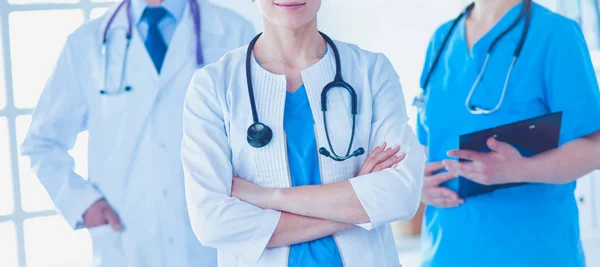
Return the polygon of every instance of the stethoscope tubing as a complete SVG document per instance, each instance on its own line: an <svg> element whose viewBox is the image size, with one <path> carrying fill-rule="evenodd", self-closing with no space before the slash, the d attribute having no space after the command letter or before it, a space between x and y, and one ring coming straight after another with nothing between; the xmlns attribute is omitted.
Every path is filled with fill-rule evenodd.
<svg viewBox="0 0 600 267"><path fill-rule="evenodd" d="M101 48L101 52L104 57L104 78L102 88L99 92L103 95L113 95L120 94L122 90L126 92L131 90L131 86L125 86L125 80L127 64L131 39L132 39L132 28L133 26L131 14L131 0L123 0L117 7L110 17L104 29ZM124 58L121 68L121 75L118 89L113 92L107 90L108 68L108 61L109 55L107 47L108 43L108 34L117 15L124 6L125 6L128 25L127 28ZM201 28L200 13L198 3L194 0L189 0L190 11L193 18L195 34L196 38L195 42L196 48L196 55L195 57L198 68L204 64L204 58L201 45L201 36L200 32Z"/></svg>
<svg viewBox="0 0 600 267"><path fill-rule="evenodd" d="M336 73L333 81L326 85L321 92L321 108L327 142L329 147L329 151L323 147L319 148L319 153L336 161L343 161L355 156L363 155L364 151L363 147L358 149L353 153L350 153L354 142L356 124L357 104L358 99L355 89L343 80L341 61L338 49L333 40L323 33L319 32L320 34L331 47L334 54L336 65ZM327 94L333 87L342 87L350 93L351 97L352 132L350 141L346 155L342 157L338 155L334 150L329 133L326 116L327 106ZM256 106L251 70L252 54L253 49L257 41L263 33L260 33L249 43L246 56L246 78L250 103L252 112L253 123L248 130L248 143L255 148L259 148L268 144L272 136L271 129L266 125L260 122Z"/></svg>
<svg viewBox="0 0 600 267"><path fill-rule="evenodd" d="M532 0L523 0L523 7L519 15L511 25L497 37L494 40L488 49L483 66L470 90L465 102L465 106L468 111L474 115L489 114L498 110L502 105L508 86L512 72L525 44L530 26L532 15ZM470 101L486 70L492 53L496 45L502 38L516 27L522 19L525 16L525 25L519 42L514 52L512 61L504 81L502 92L499 101L492 109L488 110L480 108L470 105ZM474 7L476 3L472 3L454 20L439 49L436 54L431 67L421 87L423 91L421 95L420 99L415 99L415 105L425 106L426 98L425 96L428 84L450 39L454 30L463 17L471 11Z"/></svg>

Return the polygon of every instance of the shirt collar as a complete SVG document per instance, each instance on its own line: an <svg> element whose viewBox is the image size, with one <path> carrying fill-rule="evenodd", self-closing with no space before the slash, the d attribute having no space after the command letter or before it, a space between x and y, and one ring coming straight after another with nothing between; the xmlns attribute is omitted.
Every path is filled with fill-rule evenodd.
<svg viewBox="0 0 600 267"><path fill-rule="evenodd" d="M171 16L178 24L183 15L187 0L163 0L160 6L164 8L168 11L169 16ZM137 26L141 21L142 15L145 9L148 5L145 0L132 0L131 7L132 17L133 21L135 21Z"/></svg>

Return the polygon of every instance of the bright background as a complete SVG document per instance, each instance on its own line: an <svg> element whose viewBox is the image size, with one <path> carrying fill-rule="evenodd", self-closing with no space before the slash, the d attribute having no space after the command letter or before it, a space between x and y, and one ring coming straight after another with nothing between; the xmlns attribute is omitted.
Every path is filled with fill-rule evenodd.
<svg viewBox="0 0 600 267"><path fill-rule="evenodd" d="M24 266L35 267L87 267L91 265L91 244L86 230L72 231L60 217L56 215L53 204L30 170L28 160L18 156L19 148L30 121L30 114L58 56L60 50L68 34L89 19L99 16L113 3L100 0L0 0L0 267ZM378 52L384 52L392 61L401 77L408 109L414 125L415 110L410 104L419 91L419 79L426 47L429 39L438 25L455 17L468 1L461 0L324 0L319 20L321 29L336 39L357 44L363 48ZM595 178L589 176L580 180L576 193L579 203L583 238L590 266L600 266L600 195L600 174ZM545 0L538 2L580 21L586 32L591 48L597 50L599 45L597 30L598 21L596 0ZM211 0L211 2L234 9L254 23L257 31L261 30L261 18L255 6L248 0ZM418 239L407 237L398 240L401 260L406 267L415 266L418 262ZM87 178L86 150L87 134L82 132L75 148L70 152L76 159L78 173Z"/></svg>

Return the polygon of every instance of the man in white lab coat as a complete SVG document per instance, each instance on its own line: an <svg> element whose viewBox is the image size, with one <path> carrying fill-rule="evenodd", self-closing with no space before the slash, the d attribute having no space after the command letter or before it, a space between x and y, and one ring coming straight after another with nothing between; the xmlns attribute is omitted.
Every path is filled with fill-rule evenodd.
<svg viewBox="0 0 600 267"><path fill-rule="evenodd" d="M228 51L247 44L254 36L252 25L237 14L202 0L131 0L111 9L101 18L88 22L69 36L52 75L43 92L33 115L31 126L22 147L22 154L30 157L32 167L60 213L74 229L88 228L92 241L94 266L126 267L143 267L162 266L185 267L189 266L216 267L217 256L215 250L201 245L192 231L186 208L180 152L183 100L193 73L201 66L216 61ZM89 131L88 180L74 173L74 159L67 153L74 145L77 135L84 130ZM129 13L132 27L129 45L127 39ZM106 54L102 54L102 44L106 38Z"/></svg>

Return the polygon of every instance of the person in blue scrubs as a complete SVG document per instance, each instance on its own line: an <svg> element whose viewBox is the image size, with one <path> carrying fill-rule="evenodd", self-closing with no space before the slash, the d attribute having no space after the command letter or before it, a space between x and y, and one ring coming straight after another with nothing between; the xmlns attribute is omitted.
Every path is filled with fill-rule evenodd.
<svg viewBox="0 0 600 267"><path fill-rule="evenodd" d="M578 211L574 194L576 179L599 167L597 152L600 148L600 91L584 36L578 24L537 4L511 0L502 1L476 0L473 8L457 21L456 27L450 32L453 20L439 27L430 41L421 82L425 83L428 73L433 72L424 90L424 104L419 107L417 132L421 143L428 148L428 165L426 169L422 201L427 204L422 229L422 266L440 267L499 266L585 266L585 257L580 239ZM505 95L498 109L489 114L474 114L468 110L465 102L482 69L491 44L520 17L525 5L531 5L531 21L526 41L510 75ZM524 157L512 145L490 138L486 143L492 152L480 153L458 149L460 135L559 111L563 111L562 124L558 148L530 157ZM491 110L499 103L514 54L523 33L526 19L523 15L518 24L496 43L484 73L468 104ZM465 199L457 197L458 176L486 185L526 182L530 184L499 190ZM446 36L450 36L436 67L432 70L434 60ZM471 160L459 163L459 158Z"/></svg>

